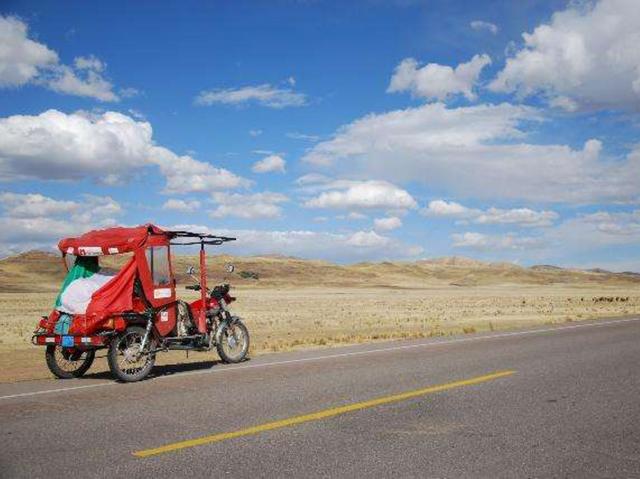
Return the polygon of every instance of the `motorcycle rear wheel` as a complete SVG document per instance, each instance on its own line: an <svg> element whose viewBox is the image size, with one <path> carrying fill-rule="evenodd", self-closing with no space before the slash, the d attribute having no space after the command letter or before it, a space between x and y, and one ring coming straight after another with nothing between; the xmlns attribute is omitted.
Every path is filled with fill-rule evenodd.
<svg viewBox="0 0 640 479"><path fill-rule="evenodd" d="M113 376L118 380L124 382L135 382L144 379L151 371L155 363L155 353L150 351L154 350L156 346L156 342L154 338L150 337L144 351L140 351L140 346L146 332L145 328L138 326L129 326L124 333L114 338L110 343L107 357L110 370Z"/></svg>
<svg viewBox="0 0 640 479"><path fill-rule="evenodd" d="M47 366L53 375L61 379L69 379L78 378L84 375L90 369L95 357L95 350L76 351L56 345L51 344L46 347L45 356Z"/></svg>
<svg viewBox="0 0 640 479"><path fill-rule="evenodd" d="M220 326L216 336L216 349L223 362L228 363L237 363L245 359L249 349L250 341L248 330L242 321L237 320L231 324L225 321Z"/></svg>

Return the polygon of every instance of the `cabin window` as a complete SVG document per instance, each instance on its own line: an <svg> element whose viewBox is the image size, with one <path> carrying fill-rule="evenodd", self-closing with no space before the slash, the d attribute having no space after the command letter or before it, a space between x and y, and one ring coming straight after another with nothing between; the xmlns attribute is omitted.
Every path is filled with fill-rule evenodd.
<svg viewBox="0 0 640 479"><path fill-rule="evenodd" d="M170 285L169 247L165 246L159 246L157 247L148 247L146 250L147 261L151 272L154 285L159 286L165 286Z"/></svg>

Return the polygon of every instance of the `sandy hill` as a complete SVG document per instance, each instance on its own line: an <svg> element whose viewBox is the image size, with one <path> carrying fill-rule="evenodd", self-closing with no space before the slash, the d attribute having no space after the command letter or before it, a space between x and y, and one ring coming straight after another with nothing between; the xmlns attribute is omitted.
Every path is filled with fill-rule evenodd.
<svg viewBox="0 0 640 479"><path fill-rule="evenodd" d="M640 275L636 273L613 273L600 269L587 271L561 268L548 265L540 265L527 268L508 263L489 263L463 257L449 257L409 262L386 262L339 265L328 262L272 255L255 257L210 256L208 266L210 282L218 282L224 279L238 285L293 287L298 286L393 287L408 287L412 288L450 286L463 287L502 284L575 284L640 285ZM41 290L56 291L64 276L61 259L57 255L36 251L32 251L0 260L0 292L31 292ZM176 255L173 259L173 266L179 282L185 284L190 282L185 273L188 265L198 266L198 257ZM231 276L224 273L224 263L233 263L237 270ZM107 263L116 267L123 262L123 257L107 257Z"/></svg>

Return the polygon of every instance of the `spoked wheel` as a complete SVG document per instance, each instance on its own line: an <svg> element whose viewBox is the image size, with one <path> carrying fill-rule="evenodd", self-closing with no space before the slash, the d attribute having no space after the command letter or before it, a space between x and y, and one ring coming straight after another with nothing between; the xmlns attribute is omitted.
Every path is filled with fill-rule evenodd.
<svg viewBox="0 0 640 479"><path fill-rule="evenodd" d="M61 379L68 379L77 378L83 376L91 366L95 357L95 350L79 350L75 348L64 348L58 345L48 345L45 353L46 363L50 371L57 377Z"/></svg>
<svg viewBox="0 0 640 479"><path fill-rule="evenodd" d="M128 382L134 382L144 379L149 373L153 367L155 362L155 352L149 352L155 350L155 339L150 337L144 349L141 348L143 339L145 334L145 329L138 326L131 326L126 329L125 333L113 339L110 344L108 354L108 361L110 369L115 378L121 381Z"/></svg>
<svg viewBox="0 0 640 479"><path fill-rule="evenodd" d="M249 347L249 333L246 327L240 320L237 320L230 324L226 321L221 324L217 334L217 343L216 345L218 353L223 361L227 363L236 363L242 361L246 357Z"/></svg>

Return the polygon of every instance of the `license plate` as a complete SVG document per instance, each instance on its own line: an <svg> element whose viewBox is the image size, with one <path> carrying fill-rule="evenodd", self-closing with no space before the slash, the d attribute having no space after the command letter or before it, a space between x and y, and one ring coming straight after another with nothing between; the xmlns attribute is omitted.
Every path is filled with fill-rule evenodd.
<svg viewBox="0 0 640 479"><path fill-rule="evenodd" d="M61 346L64 347L73 347L74 345L74 337L72 336L62 336L61 339Z"/></svg>

